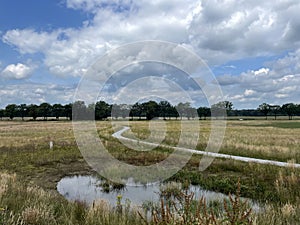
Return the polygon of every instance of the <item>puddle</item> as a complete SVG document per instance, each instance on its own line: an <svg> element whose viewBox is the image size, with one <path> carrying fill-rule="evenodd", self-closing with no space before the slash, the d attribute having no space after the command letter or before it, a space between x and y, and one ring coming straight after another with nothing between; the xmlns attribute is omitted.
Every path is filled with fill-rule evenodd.
<svg viewBox="0 0 300 225"><path fill-rule="evenodd" d="M109 202L113 206L117 205L116 204L118 194L122 196L122 202L129 198L130 203L139 206L141 206L145 201L158 202L160 198L160 184L158 183L147 185L127 185L124 189L116 191L111 191L108 193L103 191L101 185L102 181L95 177L91 176L74 176L70 177L66 177L62 179L58 182L57 187L58 192L62 195L68 200L72 201L76 200L83 201L91 205L93 201L99 199L103 199ZM205 190L198 186L190 185L188 191L189 192L193 192L195 195L194 199L200 199L203 195L206 199L206 201L219 200L221 201L228 196L220 193Z"/></svg>

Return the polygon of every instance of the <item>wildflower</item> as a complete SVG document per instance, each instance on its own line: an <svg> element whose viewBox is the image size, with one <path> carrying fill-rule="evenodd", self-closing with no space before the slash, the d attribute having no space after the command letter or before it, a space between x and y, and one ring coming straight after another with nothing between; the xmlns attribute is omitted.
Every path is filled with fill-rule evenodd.
<svg viewBox="0 0 300 225"><path fill-rule="evenodd" d="M117 195L117 205L121 205L122 195Z"/></svg>

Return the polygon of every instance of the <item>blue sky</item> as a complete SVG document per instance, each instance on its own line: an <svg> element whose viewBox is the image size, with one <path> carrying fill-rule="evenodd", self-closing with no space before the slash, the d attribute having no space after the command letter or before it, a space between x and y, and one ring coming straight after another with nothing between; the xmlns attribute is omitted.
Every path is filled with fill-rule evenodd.
<svg viewBox="0 0 300 225"><path fill-rule="evenodd" d="M260 103L281 104L289 102L299 103L300 89L300 2L296 0L237 1L229 0L220 1L216 0L176 0L172 1L162 0L151 1L139 0L29 0L25 1L5 0L0 2L0 108L12 103L33 103L38 104L45 102L65 104L72 101L77 85L86 72L95 61L111 50L128 43L145 40L156 40L172 42L191 50L204 60L212 71L221 86L225 99L233 102L235 108L256 108ZM165 98L174 103L180 100L178 92L166 88ZM145 89L163 89L159 82L155 85L145 82ZM117 98L110 93L105 100L113 103ZM195 99L196 93L184 87L185 91ZM138 96L144 94L141 88L132 91ZM179 83L186 82L186 78L179 79L179 73L175 76ZM200 98L192 104L199 105L206 101ZM141 73L144 68L141 64L139 72L135 68L134 73ZM162 69L161 77L169 73ZM124 87L118 86L121 92Z"/></svg>

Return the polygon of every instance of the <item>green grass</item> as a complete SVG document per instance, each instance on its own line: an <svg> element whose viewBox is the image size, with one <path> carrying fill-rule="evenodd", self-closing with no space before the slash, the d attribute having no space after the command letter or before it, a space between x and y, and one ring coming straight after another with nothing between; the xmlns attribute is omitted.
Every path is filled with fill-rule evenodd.
<svg viewBox="0 0 300 225"><path fill-rule="evenodd" d="M277 121L278 122L273 122L266 124L260 124L252 125L250 126L263 127L272 127L276 128L291 129L300 129L300 122L296 121L285 122Z"/></svg>

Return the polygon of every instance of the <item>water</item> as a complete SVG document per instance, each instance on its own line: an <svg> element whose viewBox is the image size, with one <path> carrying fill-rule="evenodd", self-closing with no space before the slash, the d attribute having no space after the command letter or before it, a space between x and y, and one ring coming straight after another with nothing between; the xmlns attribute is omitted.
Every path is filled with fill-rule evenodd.
<svg viewBox="0 0 300 225"><path fill-rule="evenodd" d="M62 195L67 199L71 201L79 200L80 201L84 201L90 205L94 200L101 199L108 201L112 206L116 205L117 198L118 194L122 196L122 201L129 199L131 203L140 207L145 201L158 202L160 198L160 184L158 183L146 185L140 185L132 183L128 185L122 190L116 191L112 191L108 193L104 192L100 185L103 181L99 180L99 179L92 176L74 176L70 177L66 177L62 179L58 182L57 187L58 192ZM198 199L204 196L207 201L217 200L221 201L228 196L220 193L205 190L198 186L190 185L188 191L189 192L193 192L195 195L194 199Z"/></svg>

